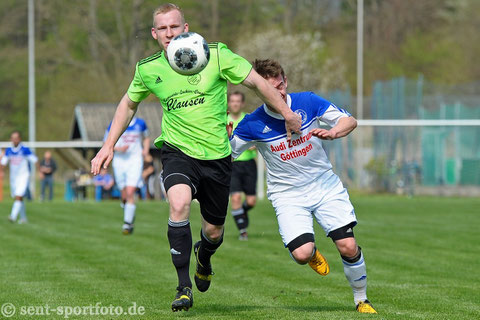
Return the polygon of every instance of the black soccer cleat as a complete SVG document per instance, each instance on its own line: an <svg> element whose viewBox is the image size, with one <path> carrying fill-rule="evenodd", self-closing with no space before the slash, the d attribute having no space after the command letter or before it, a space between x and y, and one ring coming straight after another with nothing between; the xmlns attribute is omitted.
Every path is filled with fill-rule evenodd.
<svg viewBox="0 0 480 320"><path fill-rule="evenodd" d="M201 243L201 241L199 241L195 243L194 248L194 252L196 259L196 272L194 277L197 288L200 292L204 292L207 291L210 285L212 276L214 273L212 272L211 263L207 266L203 266L199 261L198 254Z"/></svg>
<svg viewBox="0 0 480 320"><path fill-rule="evenodd" d="M188 311L193 305L193 296L192 289L188 287L177 287L177 293L173 302L172 303L172 310L173 312L182 311Z"/></svg>
<svg viewBox="0 0 480 320"><path fill-rule="evenodd" d="M245 231L244 231L240 233L239 238L240 241L248 241L248 233Z"/></svg>
<svg viewBox="0 0 480 320"><path fill-rule="evenodd" d="M132 224L124 223L123 227L122 228L122 234L125 235L131 235L133 233L134 229L134 225Z"/></svg>

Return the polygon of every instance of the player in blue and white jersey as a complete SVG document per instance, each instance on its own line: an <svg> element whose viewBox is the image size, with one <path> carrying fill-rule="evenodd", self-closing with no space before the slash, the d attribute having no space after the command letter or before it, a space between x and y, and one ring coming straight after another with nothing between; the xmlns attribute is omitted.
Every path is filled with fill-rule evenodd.
<svg viewBox="0 0 480 320"><path fill-rule="evenodd" d="M327 261L315 247L313 223L313 217L334 242L341 256L346 277L352 287L356 309L363 313L376 313L366 296L367 279L365 262L361 249L357 244L354 237L353 228L357 223L355 213L347 192L339 178L332 170L332 166L322 146L322 140L331 140L343 137L350 133L357 125L356 120L346 111L337 107L328 101L311 92L304 92L287 94L287 79L282 67L275 61L269 59L254 61L254 69L278 90L289 107L302 117L302 134L296 134L288 141L283 117L265 104L243 119L236 128L231 138L232 154L234 158L250 147L255 146L265 159L267 170L267 194L275 210L279 226L279 231L285 246L289 249L291 256L300 264L308 264L318 273L322 275L328 274L329 268ZM330 130L321 128L320 120L330 126Z"/></svg>
<svg viewBox="0 0 480 320"><path fill-rule="evenodd" d="M37 162L37 158L28 147L24 146L21 142L21 133L15 130L11 135L11 141L14 146L6 148L5 153L0 162L3 167L9 163L11 196L15 199L12 208L9 218L10 222L15 222L20 213L19 223L26 223L27 219L25 205L23 198L25 195L28 187L30 175L30 169L29 164L33 164Z"/></svg>
<svg viewBox="0 0 480 320"><path fill-rule="evenodd" d="M135 192L141 178L143 169L143 159L149 153L150 141L148 137L148 130L145 121L135 116L117 142L114 148L114 157L112 163L115 181L119 189L121 190L122 200L124 204L124 223L122 229L123 234L128 235L133 232L136 206L135 203ZM107 137L111 126L111 123L105 132L105 138Z"/></svg>

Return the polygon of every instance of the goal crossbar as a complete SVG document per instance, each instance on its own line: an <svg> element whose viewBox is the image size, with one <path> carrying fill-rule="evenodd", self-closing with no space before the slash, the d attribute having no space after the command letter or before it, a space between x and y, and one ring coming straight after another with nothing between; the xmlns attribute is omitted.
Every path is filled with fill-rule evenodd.
<svg viewBox="0 0 480 320"><path fill-rule="evenodd" d="M433 127L476 126L480 126L480 119L454 119L450 120L446 119L419 119L421 120L413 119L368 119L364 120L358 120L358 126L363 127ZM100 141L37 141L35 142L26 141L22 142L28 147L37 148L100 148L104 142ZM11 147L11 142L7 141L0 141L0 148Z"/></svg>

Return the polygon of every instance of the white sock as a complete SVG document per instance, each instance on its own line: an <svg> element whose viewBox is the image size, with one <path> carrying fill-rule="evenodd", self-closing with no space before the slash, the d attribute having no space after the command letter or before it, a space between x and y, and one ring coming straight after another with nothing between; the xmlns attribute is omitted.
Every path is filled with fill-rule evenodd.
<svg viewBox="0 0 480 320"><path fill-rule="evenodd" d="M135 211L136 207L135 204L127 203L126 202L124 209L124 222L132 225L135 217Z"/></svg>
<svg viewBox="0 0 480 320"><path fill-rule="evenodd" d="M362 252L360 258L357 262L351 263L347 262L342 259L344 267L344 271L345 275L351 286L353 291L355 305L359 303L359 302L367 300L366 290L367 288L367 281L366 266Z"/></svg>
<svg viewBox="0 0 480 320"><path fill-rule="evenodd" d="M19 213L20 213L22 206L22 201L18 200L15 200L13 204L10 217L14 222L17 218Z"/></svg>
<svg viewBox="0 0 480 320"><path fill-rule="evenodd" d="M20 214L20 218L21 220L25 220L26 222L27 218L26 213L26 209L25 202L22 201L21 204Z"/></svg>

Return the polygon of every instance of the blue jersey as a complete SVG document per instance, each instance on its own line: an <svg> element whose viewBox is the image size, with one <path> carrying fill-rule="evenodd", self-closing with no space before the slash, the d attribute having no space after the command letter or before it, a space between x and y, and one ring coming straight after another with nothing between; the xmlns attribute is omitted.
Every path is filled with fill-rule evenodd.
<svg viewBox="0 0 480 320"><path fill-rule="evenodd" d="M132 157L141 157L143 148L142 143L144 138L148 136L148 130L146 124L144 120L140 118L134 117L131 121L129 125L116 143L115 147L119 147L128 146L127 150L122 153L118 152L114 153L117 158L118 156L127 158ZM106 131L105 136L105 140L110 130L111 122Z"/></svg>
<svg viewBox="0 0 480 320"><path fill-rule="evenodd" d="M20 143L17 147L8 147L6 150L4 155L1 160L1 164L5 166L5 165L9 164L10 172L10 180L14 180L18 177L25 175L29 175L30 171L29 162L33 163L37 162L37 158L32 152L29 148Z"/></svg>
<svg viewBox="0 0 480 320"><path fill-rule="evenodd" d="M243 119L235 129L231 138L232 154L235 158L251 146L255 146L265 159L267 168L267 184L269 197L273 193L293 190L297 187L306 185L311 181L322 177L326 179L333 173L331 164L323 148L321 139L313 136L310 131L321 126L320 121L332 127L336 125L340 118L351 116L348 112L335 106L334 104L311 92L303 92L287 94L287 105L296 113L300 115L302 120L301 135L293 134L291 140L287 141L286 137L285 120L281 115L272 111L264 104Z"/></svg>

